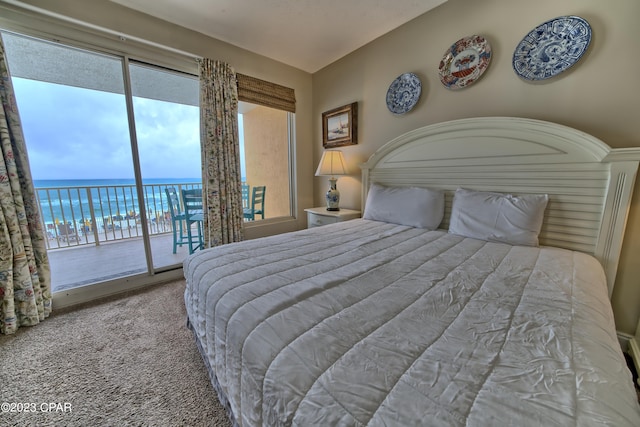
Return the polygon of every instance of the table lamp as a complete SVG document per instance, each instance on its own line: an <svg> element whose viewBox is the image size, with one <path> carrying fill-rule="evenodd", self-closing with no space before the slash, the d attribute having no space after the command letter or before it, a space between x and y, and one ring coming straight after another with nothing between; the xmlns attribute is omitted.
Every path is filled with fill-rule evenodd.
<svg viewBox="0 0 640 427"><path fill-rule="evenodd" d="M334 176L346 175L347 171L344 158L342 152L338 150L328 150L324 151L319 165L315 174L315 176L330 176L330 188L326 194L327 211L339 211L339 204L340 194L336 186L337 178Z"/></svg>

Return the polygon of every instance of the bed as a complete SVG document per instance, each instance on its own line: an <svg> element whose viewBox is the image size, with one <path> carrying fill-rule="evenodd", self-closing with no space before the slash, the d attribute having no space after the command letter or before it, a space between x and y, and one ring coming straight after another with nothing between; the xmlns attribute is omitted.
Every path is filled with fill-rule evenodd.
<svg viewBox="0 0 640 427"><path fill-rule="evenodd" d="M590 135L555 123L521 118L490 117L449 121L414 130L383 145L362 167L363 218L204 250L189 256L184 262L188 322L214 385L234 424L244 426L413 426L493 426L640 425L640 409L617 337L610 302L639 156L635 149L615 150ZM486 210L498 209L501 222L492 229L478 222Z"/></svg>

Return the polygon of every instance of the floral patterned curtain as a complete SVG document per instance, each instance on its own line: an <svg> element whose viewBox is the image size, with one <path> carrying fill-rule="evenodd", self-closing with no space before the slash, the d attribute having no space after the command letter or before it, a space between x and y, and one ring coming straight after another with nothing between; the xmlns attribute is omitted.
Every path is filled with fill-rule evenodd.
<svg viewBox="0 0 640 427"><path fill-rule="evenodd" d="M13 334L21 326L33 326L48 317L51 311L51 285L50 268L45 245L45 238L30 170L25 142L6 60L4 46L0 36L0 97L3 107L0 111L0 148L2 156L0 163L0 334Z"/></svg>
<svg viewBox="0 0 640 427"><path fill-rule="evenodd" d="M203 58L200 62L200 114L204 223L203 227L204 247L210 247L243 240L243 220L238 125L238 96L235 70L226 63Z"/></svg>

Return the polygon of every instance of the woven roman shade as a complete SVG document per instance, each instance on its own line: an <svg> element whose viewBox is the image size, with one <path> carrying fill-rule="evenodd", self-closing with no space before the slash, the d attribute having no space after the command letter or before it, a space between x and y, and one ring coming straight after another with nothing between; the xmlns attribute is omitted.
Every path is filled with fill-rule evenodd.
<svg viewBox="0 0 640 427"><path fill-rule="evenodd" d="M238 92L238 98L239 100L295 113L295 94L293 89L256 78L236 73Z"/></svg>

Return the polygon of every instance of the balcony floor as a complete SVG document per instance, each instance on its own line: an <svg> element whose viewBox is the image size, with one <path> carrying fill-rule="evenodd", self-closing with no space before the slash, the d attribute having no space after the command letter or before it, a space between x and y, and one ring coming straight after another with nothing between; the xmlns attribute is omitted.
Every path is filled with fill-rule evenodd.
<svg viewBox="0 0 640 427"><path fill-rule="evenodd" d="M122 240L102 242L99 246L91 245L74 246L66 248L48 250L48 255L51 267L52 285L52 292L59 291L98 282L131 275L145 273L147 270L142 237L134 237ZM150 239L152 251L153 263L155 268L162 268L181 265L188 252L187 246L178 247L176 255L172 253L172 236L169 232L164 234L151 235Z"/></svg>

